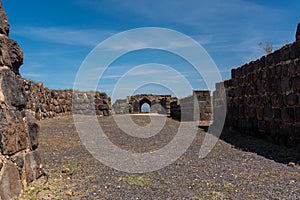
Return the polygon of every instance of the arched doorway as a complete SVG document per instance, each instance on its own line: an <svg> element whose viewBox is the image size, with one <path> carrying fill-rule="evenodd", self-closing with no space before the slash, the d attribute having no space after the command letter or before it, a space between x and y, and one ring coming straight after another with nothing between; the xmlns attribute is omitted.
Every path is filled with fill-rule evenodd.
<svg viewBox="0 0 300 200"><path fill-rule="evenodd" d="M151 101L145 98L143 99L139 102L139 109L141 113L150 113L151 109Z"/></svg>
<svg viewBox="0 0 300 200"><path fill-rule="evenodd" d="M150 105L149 104L145 102L146 103L142 104L141 109L141 113L150 113Z"/></svg>

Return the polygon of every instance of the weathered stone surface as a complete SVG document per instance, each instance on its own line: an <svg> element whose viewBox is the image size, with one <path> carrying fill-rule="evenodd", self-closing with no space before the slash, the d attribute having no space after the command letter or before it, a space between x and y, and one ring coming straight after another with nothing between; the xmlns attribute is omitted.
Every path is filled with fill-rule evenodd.
<svg viewBox="0 0 300 200"><path fill-rule="evenodd" d="M39 125L38 125L36 120L32 115L31 113L27 112L26 113L27 131L28 134L29 146L31 150L35 150L38 146L39 142L38 141Z"/></svg>
<svg viewBox="0 0 300 200"><path fill-rule="evenodd" d="M24 56L22 51L20 47L17 43L17 42L11 39L4 35L0 35L0 50L1 48L0 55L0 66L6 66L10 68L14 73L19 74L19 68L23 63Z"/></svg>
<svg viewBox="0 0 300 200"><path fill-rule="evenodd" d="M44 173L42 167L41 160L38 153L35 151L33 151L26 154L24 160L24 168L23 181L26 181L26 185L27 184L38 178Z"/></svg>
<svg viewBox="0 0 300 200"><path fill-rule="evenodd" d="M2 2L0 2L0 20L1 18L0 23L0 34L3 34L8 36L10 27L9 24L7 16L4 10L3 11Z"/></svg>
<svg viewBox="0 0 300 200"><path fill-rule="evenodd" d="M167 114L167 116L170 116L171 111L170 110L170 105L171 95L163 95L145 94L137 94L139 95L129 96L128 95L127 100L119 100L118 102L122 101L126 101L127 102L127 108L121 108L120 109L126 110L128 108L129 113L140 113L142 105L145 103L149 104L150 108L150 112L154 112L162 114ZM118 109L116 104L112 107L116 107ZM153 106L155 105L161 105L159 106Z"/></svg>
<svg viewBox="0 0 300 200"><path fill-rule="evenodd" d="M14 197L19 195L22 191L22 184L19 175L17 167L11 161L7 160L3 163L3 166L0 173L0 199L3 200L8 200L13 198Z"/></svg>
<svg viewBox="0 0 300 200"><path fill-rule="evenodd" d="M44 87L42 82L36 83L27 80L23 80L24 84L25 93L27 97L27 102L26 109L28 110L33 114L34 114L36 119L41 120L41 119L53 117L61 115L78 114L88 114L107 115L111 115L111 101L109 97L104 93L98 92L74 92L71 90L51 90Z"/></svg>
<svg viewBox="0 0 300 200"><path fill-rule="evenodd" d="M167 116L177 120L186 121L192 121L196 120L205 121L210 121L212 113L210 91L206 90L194 90L192 95L186 97L179 100L179 99L170 95L139 94L132 96L128 96L127 99L119 99L114 102L113 107L115 114L141 113L141 107L144 103L148 103L150 107L150 112L153 112L161 114L166 114ZM231 84L229 81L227 84Z"/></svg>
<svg viewBox="0 0 300 200"><path fill-rule="evenodd" d="M41 172L40 160L37 153L31 151L37 148L38 144L37 136L38 126L33 118L30 114L25 112L26 103L27 97L25 92L23 79L20 78L19 73L19 68L23 61L23 52L17 43L8 37L9 31L9 26L6 15L2 8L1 1L0 3L0 171L0 199L11 199L15 196L20 194L22 190L22 186L25 186L29 182L40 176ZM22 181L22 177L24 177L24 181Z"/></svg>
<svg viewBox="0 0 300 200"><path fill-rule="evenodd" d="M245 132L251 132L255 131L255 135L261 135L266 137L277 143L294 147L300 146L299 124L300 86L300 25L299 23L296 35L297 41L291 44L288 44L273 53L235 69L232 70L232 79L224 82L225 89L226 93L227 107L226 125L234 129ZM214 95L214 112L219 109L217 105L220 103L220 87L221 83L217 83ZM255 114L250 114L255 112Z"/></svg>
<svg viewBox="0 0 300 200"><path fill-rule="evenodd" d="M26 102L26 95L25 93L23 80L16 76L13 72L6 68L0 68L0 90L2 94L3 98L2 100L0 96L0 100L4 101L7 106L12 106L17 108L20 110L24 108L25 108Z"/></svg>
<svg viewBox="0 0 300 200"><path fill-rule="evenodd" d="M10 68L14 73L19 74L19 68L23 63L23 57L24 59L23 53L20 47L17 43L17 42L9 38L9 26L8 19L5 12L2 7L2 3L0 1L0 68L4 66L6 66Z"/></svg>
<svg viewBox="0 0 300 200"><path fill-rule="evenodd" d="M0 148L3 155L10 155L14 154L19 151L26 149L28 145L27 133L26 126L23 120L23 117L20 111L9 109L4 108L0 109L0 128L1 144Z"/></svg>
<svg viewBox="0 0 300 200"><path fill-rule="evenodd" d="M18 167L18 169L20 177L22 177L23 170L24 164L24 155L26 150L24 151L22 151L17 153L12 156L11 156L10 160Z"/></svg>
<svg viewBox="0 0 300 200"><path fill-rule="evenodd" d="M286 101L287 105L292 106L294 106L298 104L298 95L294 93L292 93L286 96Z"/></svg>

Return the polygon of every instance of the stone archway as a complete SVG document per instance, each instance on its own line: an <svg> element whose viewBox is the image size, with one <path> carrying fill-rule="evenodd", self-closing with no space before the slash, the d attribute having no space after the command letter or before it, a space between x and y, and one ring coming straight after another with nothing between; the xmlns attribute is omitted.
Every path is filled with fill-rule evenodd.
<svg viewBox="0 0 300 200"><path fill-rule="evenodd" d="M149 104L150 108L150 112L156 112L160 114L165 114L168 116L170 116L170 107L171 95L163 95L145 94L137 94L139 95L132 96L128 96L127 99L127 104L129 109L129 113L141 113L141 106L145 103ZM153 110L154 106L156 108Z"/></svg>
<svg viewBox="0 0 300 200"><path fill-rule="evenodd" d="M143 98L143 99L139 101L139 112L143 112L142 109L142 107L145 103L149 105L150 106L149 111L150 114L151 110L151 105L152 107L151 102L149 99L145 98Z"/></svg>

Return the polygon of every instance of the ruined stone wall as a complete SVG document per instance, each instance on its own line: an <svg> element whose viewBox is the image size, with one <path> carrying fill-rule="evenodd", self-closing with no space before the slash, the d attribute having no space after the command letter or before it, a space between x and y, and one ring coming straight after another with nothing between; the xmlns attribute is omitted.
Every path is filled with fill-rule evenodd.
<svg viewBox="0 0 300 200"><path fill-rule="evenodd" d="M170 105L171 115L170 117L173 119L180 121L181 119L181 109L179 103L179 99L175 98L174 97L171 101Z"/></svg>
<svg viewBox="0 0 300 200"><path fill-rule="evenodd" d="M300 147L300 28L298 25L298 30L296 35L297 41L291 44L286 45L280 49L255 61L253 61L238 68L232 70L231 74L232 78L224 82L227 98L227 108L226 125L243 132L253 133L259 135L269 138L273 142L289 146ZM216 84L216 90L214 93L214 104L218 106L222 84Z"/></svg>
<svg viewBox="0 0 300 200"><path fill-rule="evenodd" d="M41 82L37 83L33 83L32 81L24 80L25 86L25 91L27 95L27 102L26 109L32 113L38 120L49 118L57 116L75 114L93 114L96 112L97 115L102 115L106 116L111 114L111 104L110 99L105 93L95 92L74 92L71 90L52 90L45 88Z"/></svg>
<svg viewBox="0 0 300 200"><path fill-rule="evenodd" d="M210 91L204 90L194 90L192 95L181 99L179 99L170 95L162 95L144 94L140 94L133 96L128 96L127 99L117 99L113 105L114 113L119 114L140 113L140 107L143 103L148 102L151 106L151 112L155 112L165 114L175 120L190 121L198 120L207 122L211 121L212 115L212 107Z"/></svg>
<svg viewBox="0 0 300 200"><path fill-rule="evenodd" d="M212 110L211 105L212 107L211 100L210 91L202 90L194 90L192 95L181 99L179 101L179 106L173 105L171 107L171 112L175 119L179 118L178 114L179 116L180 114L180 120L183 121L192 121L196 120L205 121L209 121L211 120Z"/></svg>
<svg viewBox="0 0 300 200"><path fill-rule="evenodd" d="M129 114L129 106L127 102L127 99L117 99L113 105L112 107L113 107L114 114Z"/></svg>
<svg viewBox="0 0 300 200"><path fill-rule="evenodd" d="M21 49L15 41L9 38L9 25L7 17L2 7L1 0L0 3L0 199L4 200L11 199L15 196L20 194L26 185L43 174L40 157L36 151L38 147L38 134L39 128L34 117L29 113L25 109L27 101L23 80L19 74L19 68L23 62L23 54Z"/></svg>
<svg viewBox="0 0 300 200"><path fill-rule="evenodd" d="M160 114L165 114L169 117L171 115L170 106L170 102L172 98L171 95L163 95L145 94L137 94L139 95L132 96L128 96L127 99L129 109L129 113L140 113L142 104L146 102L150 104L151 108L151 111L149 112L156 112Z"/></svg>

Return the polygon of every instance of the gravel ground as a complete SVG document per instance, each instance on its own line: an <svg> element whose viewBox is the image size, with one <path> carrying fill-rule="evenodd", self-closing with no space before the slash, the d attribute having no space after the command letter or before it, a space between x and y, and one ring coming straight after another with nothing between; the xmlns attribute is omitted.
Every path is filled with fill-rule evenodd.
<svg viewBox="0 0 300 200"><path fill-rule="evenodd" d="M142 199L276 199L300 199L300 177L299 152L274 145L253 137L225 131L221 138L208 156L199 160L198 155L205 133L203 129L199 128L197 135L189 149L177 160L172 164L157 171L140 174L132 174L115 170L106 166L94 158L86 149L79 138L72 117L68 116L51 119L47 119L40 122L41 129L39 139L40 143L39 150L48 179L45 176L30 184L23 194L19 199ZM107 136L113 143L126 150L136 152L144 152L156 150L170 142L176 133L179 122L169 119L159 134L149 139L134 138L123 133L116 125L112 117L100 117L99 121ZM144 126L150 122L150 118L146 116L132 116L134 122L139 125Z"/></svg>

